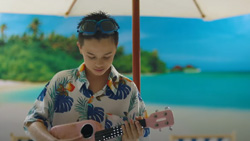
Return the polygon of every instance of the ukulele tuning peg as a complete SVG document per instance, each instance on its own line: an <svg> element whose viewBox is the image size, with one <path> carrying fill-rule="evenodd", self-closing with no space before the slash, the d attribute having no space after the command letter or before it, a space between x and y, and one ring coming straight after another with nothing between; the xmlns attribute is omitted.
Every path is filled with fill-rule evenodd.
<svg viewBox="0 0 250 141"><path fill-rule="evenodd" d="M165 107L165 110L169 110L171 108L169 107Z"/></svg>
<svg viewBox="0 0 250 141"><path fill-rule="evenodd" d="M171 130L173 130L172 125L170 128L169 126L169 130L173 131Z"/></svg>

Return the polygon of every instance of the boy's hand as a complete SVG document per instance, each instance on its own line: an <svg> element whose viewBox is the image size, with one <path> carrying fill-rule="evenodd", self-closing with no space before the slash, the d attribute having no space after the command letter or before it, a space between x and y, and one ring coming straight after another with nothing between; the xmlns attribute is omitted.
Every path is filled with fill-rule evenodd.
<svg viewBox="0 0 250 141"><path fill-rule="evenodd" d="M133 122L135 121L131 120L129 121L131 122L125 121L125 125L122 125L123 134L122 139L122 141L138 141L138 140L143 134L143 129L139 122L137 121ZM142 119L142 117L138 117L140 118L136 118L137 120Z"/></svg>

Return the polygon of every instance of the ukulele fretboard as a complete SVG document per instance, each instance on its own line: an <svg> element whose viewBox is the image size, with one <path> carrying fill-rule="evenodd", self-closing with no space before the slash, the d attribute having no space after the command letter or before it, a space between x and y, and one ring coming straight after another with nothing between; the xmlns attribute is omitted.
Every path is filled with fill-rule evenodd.
<svg viewBox="0 0 250 141"><path fill-rule="evenodd" d="M95 141L105 141L110 139L115 138L122 135L123 134L121 126L118 126L108 129L96 132L95 135Z"/></svg>

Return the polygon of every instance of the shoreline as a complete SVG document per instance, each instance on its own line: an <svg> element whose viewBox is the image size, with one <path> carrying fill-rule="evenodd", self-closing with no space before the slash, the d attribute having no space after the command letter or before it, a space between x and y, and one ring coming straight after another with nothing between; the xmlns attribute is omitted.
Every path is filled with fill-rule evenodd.
<svg viewBox="0 0 250 141"><path fill-rule="evenodd" d="M6 92L11 92L19 90L24 90L28 88L33 88L42 86L46 84L46 82L32 82L18 81L8 80L4 80L0 79L0 94Z"/></svg>

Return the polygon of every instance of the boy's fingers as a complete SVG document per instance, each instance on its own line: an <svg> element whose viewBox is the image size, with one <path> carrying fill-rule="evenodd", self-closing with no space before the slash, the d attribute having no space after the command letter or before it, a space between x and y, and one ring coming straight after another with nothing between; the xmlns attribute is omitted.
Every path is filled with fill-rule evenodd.
<svg viewBox="0 0 250 141"><path fill-rule="evenodd" d="M123 134L124 138L128 138L127 135L128 137L125 127L125 125L122 125Z"/></svg>
<svg viewBox="0 0 250 141"><path fill-rule="evenodd" d="M130 120L130 126L133 137L134 138L138 138L139 137L136 125L135 125L133 120Z"/></svg>
<svg viewBox="0 0 250 141"><path fill-rule="evenodd" d="M132 139L133 135L131 131L129 123L126 121L125 122L125 129L127 133L127 137L128 139Z"/></svg>
<svg viewBox="0 0 250 141"><path fill-rule="evenodd" d="M143 135L143 128L139 122L139 121L136 122L139 124L136 124L137 129L140 137L141 136ZM137 119L135 120L141 120L145 118L141 116L140 116L135 118Z"/></svg>
<svg viewBox="0 0 250 141"><path fill-rule="evenodd" d="M135 122L138 134L139 138L140 137L143 135L143 129L139 122L137 120L136 123Z"/></svg>

